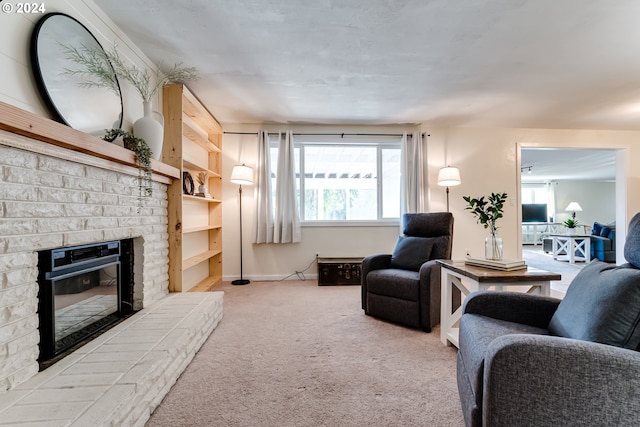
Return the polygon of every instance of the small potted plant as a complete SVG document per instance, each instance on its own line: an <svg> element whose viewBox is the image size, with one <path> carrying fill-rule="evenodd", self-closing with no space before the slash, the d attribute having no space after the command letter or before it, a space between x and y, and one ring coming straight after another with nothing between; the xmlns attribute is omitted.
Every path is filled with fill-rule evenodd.
<svg viewBox="0 0 640 427"><path fill-rule="evenodd" d="M580 225L578 220L574 218L569 218L564 221L563 224L566 228L566 234L571 235L575 234L576 232L576 228Z"/></svg>
<svg viewBox="0 0 640 427"><path fill-rule="evenodd" d="M134 152L139 168L139 174L138 178L139 188L139 200L145 197L150 197L152 194L152 180L151 157L151 151L144 139L136 137L131 133L120 129L111 129L106 131L102 139L109 142L113 142L117 138L122 138L124 144L124 148L128 149Z"/></svg>
<svg viewBox="0 0 640 427"><path fill-rule="evenodd" d="M466 210L470 210L472 214L477 218L477 222L483 225L484 228L490 230L490 234L485 240L485 258L492 260L501 260L503 256L503 247L502 238L496 235L498 228L496 224L497 220L503 217L503 212L504 204L507 198L507 193L493 193L485 200L484 196L477 198L472 198L469 196L462 196L467 203Z"/></svg>

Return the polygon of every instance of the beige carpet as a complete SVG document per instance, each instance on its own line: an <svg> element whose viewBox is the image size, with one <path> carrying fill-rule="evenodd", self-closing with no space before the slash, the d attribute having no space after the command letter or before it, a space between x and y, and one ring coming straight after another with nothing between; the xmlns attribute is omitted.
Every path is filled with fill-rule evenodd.
<svg viewBox="0 0 640 427"><path fill-rule="evenodd" d="M315 281L285 281L281 282L254 282L245 286L222 285L215 290L225 290L224 318L148 421L147 426L257 426L464 426L455 379L455 349L440 344L438 329L429 334L380 321L365 315L360 309L360 286L317 286Z"/></svg>

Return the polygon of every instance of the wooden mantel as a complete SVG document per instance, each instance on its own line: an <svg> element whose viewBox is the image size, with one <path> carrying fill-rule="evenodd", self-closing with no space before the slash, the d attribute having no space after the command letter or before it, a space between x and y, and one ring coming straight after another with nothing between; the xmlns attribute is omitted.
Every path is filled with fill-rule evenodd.
<svg viewBox="0 0 640 427"><path fill-rule="evenodd" d="M0 101L0 129L68 149L92 155L103 159L138 168L134 153L115 144L109 143L99 138L77 130L47 118L41 117L6 103ZM170 178L177 179L182 177L179 169L152 159L152 169L154 173Z"/></svg>

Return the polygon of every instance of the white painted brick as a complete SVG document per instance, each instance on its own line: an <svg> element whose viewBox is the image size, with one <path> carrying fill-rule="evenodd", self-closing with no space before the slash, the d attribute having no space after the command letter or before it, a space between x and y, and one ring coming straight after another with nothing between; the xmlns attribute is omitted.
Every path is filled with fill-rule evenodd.
<svg viewBox="0 0 640 427"><path fill-rule="evenodd" d="M33 283L27 285L19 286L15 286L9 287L5 289L0 290L0 307L9 306L24 301L36 299L38 294L38 287L37 283Z"/></svg>
<svg viewBox="0 0 640 427"><path fill-rule="evenodd" d="M4 165L11 166L21 167L27 169L32 170L36 169L38 156L37 154L22 150L14 148L3 146L2 148L3 154L0 158L0 164Z"/></svg>
<svg viewBox="0 0 640 427"><path fill-rule="evenodd" d="M36 254L32 252L25 252L21 253L13 253L4 255L0 254L0 270L4 271L14 269L22 268L22 267L35 265L37 263L38 259Z"/></svg>
<svg viewBox="0 0 640 427"><path fill-rule="evenodd" d="M48 234L29 235L17 236L7 239L5 251L8 253L23 252L28 250L37 251L59 247L63 245L63 234Z"/></svg>
<svg viewBox="0 0 640 427"><path fill-rule="evenodd" d="M50 204L31 202L4 202L5 209L4 216L6 218L42 218L65 217L65 207L61 204Z"/></svg>
<svg viewBox="0 0 640 427"><path fill-rule="evenodd" d="M78 163L76 163L66 160L42 155L38 157L37 169L42 171L59 173L60 174L81 177L85 176L85 166Z"/></svg>
<svg viewBox="0 0 640 427"><path fill-rule="evenodd" d="M103 216L104 207L99 205L79 204L65 204L63 208L63 214L58 216L67 217L77 217L98 216Z"/></svg>
<svg viewBox="0 0 640 427"><path fill-rule="evenodd" d="M81 178L65 176L62 179L62 184L59 186L68 189L73 189L85 191L93 191L98 192L103 191L103 181L97 179L87 178L85 177Z"/></svg>
<svg viewBox="0 0 640 427"><path fill-rule="evenodd" d="M85 231L73 232L64 233L63 238L63 246L73 246L82 244L86 244L96 242L105 241L104 234L102 230L89 230Z"/></svg>
<svg viewBox="0 0 640 427"><path fill-rule="evenodd" d="M88 229L105 229L114 228L118 227L118 219L113 217L89 217L84 224Z"/></svg>
<svg viewBox="0 0 640 427"><path fill-rule="evenodd" d="M31 186L27 185L3 183L0 187L0 199L8 202L6 203L10 203L10 201L34 201L38 200L38 187Z"/></svg>
<svg viewBox="0 0 640 427"><path fill-rule="evenodd" d="M85 192L63 189L38 187L38 200L44 203L86 203L87 195Z"/></svg>
<svg viewBox="0 0 640 427"><path fill-rule="evenodd" d="M117 204L119 199L117 195L105 193L88 193L86 199L86 203L90 204L103 205L110 205Z"/></svg>
<svg viewBox="0 0 640 427"><path fill-rule="evenodd" d="M38 233L61 233L71 231L77 231L84 230L86 226L86 221L82 218L60 218L41 220L37 220L37 229Z"/></svg>
<svg viewBox="0 0 640 427"><path fill-rule="evenodd" d="M37 225L38 223L36 219L14 219L8 220L0 219L0 236L20 235L25 234L31 234L37 232Z"/></svg>
<svg viewBox="0 0 640 427"><path fill-rule="evenodd" d="M59 188L64 186L64 180L62 175L55 173L51 173L20 168L8 167L4 167L4 181L19 184L26 184L32 186L38 186L55 187Z"/></svg>
<svg viewBox="0 0 640 427"><path fill-rule="evenodd" d="M37 280L38 271L36 266L33 265L22 268L19 268L5 271L4 274L6 278L7 282L7 288L18 286L31 284Z"/></svg>
<svg viewBox="0 0 640 427"><path fill-rule="evenodd" d="M119 173L100 168L91 167L87 169L87 174L85 175L89 178L101 181L114 182L118 182Z"/></svg>
<svg viewBox="0 0 640 427"><path fill-rule="evenodd" d="M11 323L7 323L0 326L0 342L7 342L13 339L18 336L25 336L35 331L37 331L38 327L38 317L34 313L34 315L21 319Z"/></svg>

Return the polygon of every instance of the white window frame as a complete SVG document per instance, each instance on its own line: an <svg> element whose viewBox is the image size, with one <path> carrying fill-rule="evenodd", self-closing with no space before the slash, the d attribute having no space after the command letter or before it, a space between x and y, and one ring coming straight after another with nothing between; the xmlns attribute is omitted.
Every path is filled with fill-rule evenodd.
<svg viewBox="0 0 640 427"><path fill-rule="evenodd" d="M342 138L335 141L336 137L307 136L294 136L294 147L297 157L296 162L300 169L296 173L296 183L300 218L302 227L369 226L398 226L400 217L388 218L383 218L383 196L382 179L377 179L377 219L365 220L309 220L304 218L305 202L304 198L305 184L305 172L304 155L305 147L323 146L342 147L348 146L369 147L376 147L376 172L378 177L383 177L382 153L384 149L393 149L402 150L400 136L393 139L386 137L382 138L374 137ZM271 138L270 143L271 148L277 147L277 141ZM401 188L398 188L398 194L401 195ZM403 164L399 164L400 170ZM272 161L272 165L277 164Z"/></svg>

